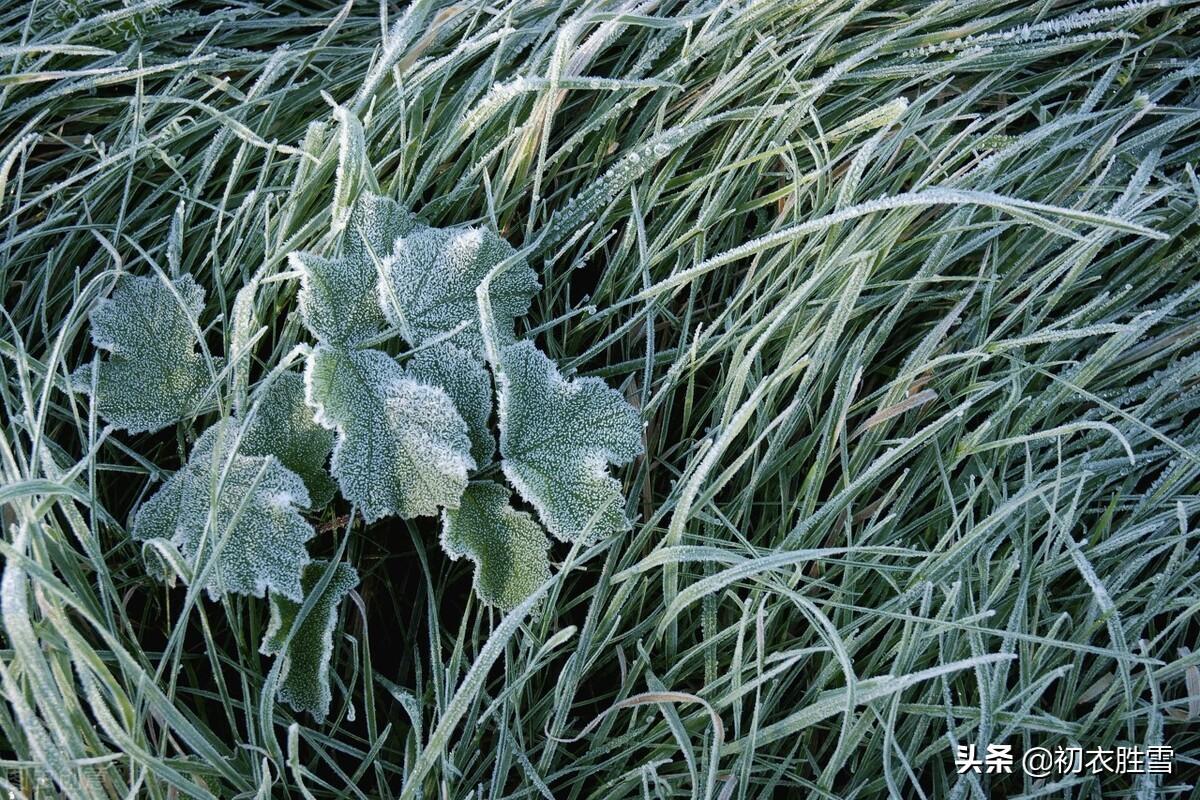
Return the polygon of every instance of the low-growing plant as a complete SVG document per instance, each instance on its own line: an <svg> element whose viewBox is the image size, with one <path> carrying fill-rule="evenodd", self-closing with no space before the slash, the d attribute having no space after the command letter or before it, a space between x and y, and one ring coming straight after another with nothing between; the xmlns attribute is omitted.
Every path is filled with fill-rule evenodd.
<svg viewBox="0 0 1200 800"><path fill-rule="evenodd" d="M1200 324L1200 4L1192 0L931 1L527 0L375 2L20 0L0 7L0 793L16 797L564 800L1191 797L1200 767ZM1083 752L1114 768L1028 774L1021 755ZM1013 771L969 765L1008 746ZM1150 760L1160 769L1116 771L1117 752Z"/></svg>
<svg viewBox="0 0 1200 800"><path fill-rule="evenodd" d="M334 493L325 462L342 496L368 523L387 517L442 516L442 546L452 558L466 557L475 563L475 592L484 603L508 610L527 598L550 574L545 534L531 516L510 506L508 489L490 479L496 446L491 427L494 376L502 471L554 536L567 542L586 542L629 528L620 484L606 472L608 463L626 464L642 451L639 413L619 394L596 378L567 380L531 340L517 340L513 328L541 287L522 257L494 232L481 228L432 228L391 199L368 190L347 189L353 175L370 171L357 118L339 108L343 129L332 219L344 219L334 256L295 251L288 256L301 283L298 305L316 344L308 348L303 375L271 369L244 420L225 415L198 435L185 464L136 510L130 534L153 546L157 565L173 547L184 583L197 582L214 601L229 593L270 598L271 620L260 650L282 658L278 697L322 721L330 709L329 663L337 603L359 582L351 565L313 562L304 546L315 532L300 510L320 510ZM100 415L116 427L141 434L193 417L219 359L197 353L203 292L189 273L176 278L123 276L90 315L93 342L109 359L82 367L72 376L76 389L93 395ZM379 348L397 337L410 348L400 361ZM307 599L326 568L334 572L310 606Z"/></svg>

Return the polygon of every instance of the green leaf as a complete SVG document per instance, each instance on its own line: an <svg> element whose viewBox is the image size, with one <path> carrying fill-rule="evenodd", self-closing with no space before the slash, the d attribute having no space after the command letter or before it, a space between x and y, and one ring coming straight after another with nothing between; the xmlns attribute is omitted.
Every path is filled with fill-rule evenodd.
<svg viewBox="0 0 1200 800"><path fill-rule="evenodd" d="M435 514L439 506L456 507L467 482L467 472L475 467L465 424L445 390L412 379L386 354L373 350L342 351L319 344L310 354L306 369L307 401L315 409L317 422L338 432L332 460L332 473L347 500L355 503L368 521L395 514L406 518Z"/></svg>
<svg viewBox="0 0 1200 800"><path fill-rule="evenodd" d="M303 604L274 594L270 595L270 620L259 651L265 655L276 655L282 658L278 691L278 698L298 711L308 711L319 723L325 720L332 699L329 674L333 647L333 635L339 602L359 583L357 572L349 564L337 563L333 575L288 642L288 636ZM305 568L302 581L305 598L310 594L329 566L328 561L314 561Z"/></svg>
<svg viewBox="0 0 1200 800"><path fill-rule="evenodd" d="M542 529L529 514L515 510L509 505L510 491L505 487L490 481L471 483L464 493L458 509L443 511L442 546L453 559L466 556L475 562L474 589L484 603L506 610L519 604L550 576L547 554L548 542Z"/></svg>
<svg viewBox="0 0 1200 800"><path fill-rule="evenodd" d="M608 475L607 464L626 464L642 452L642 425L637 411L599 378L563 379L551 360L527 340L502 349L498 369L500 445L503 472L525 500L532 504L549 531L560 540L588 540L631 527L623 511L624 502L619 482Z"/></svg>
<svg viewBox="0 0 1200 800"><path fill-rule="evenodd" d="M492 410L492 388L490 375L484 365L469 352L455 345L443 344L414 354L408 365L408 372L415 379L444 389L467 425L471 446L471 454L477 466L488 464L495 452L495 439L488 426Z"/></svg>
<svg viewBox="0 0 1200 800"><path fill-rule="evenodd" d="M316 423L311 408L306 404L304 382L301 375L290 371L276 378L258 400L256 413L247 426L240 449L244 455L255 456L273 455L285 467L301 477L307 487L313 510L322 508L331 501L336 491L336 486L324 467L334 445L333 432Z"/></svg>
<svg viewBox="0 0 1200 800"><path fill-rule="evenodd" d="M355 205L341 240L342 254L345 258L370 264L375 270L372 274L378 277L377 261L380 265L391 252L397 240L422 227L417 217L393 199L370 192L364 192Z"/></svg>
<svg viewBox="0 0 1200 800"><path fill-rule="evenodd" d="M344 347L356 345L378 334L386 323L377 299L379 271L397 239L413 231L418 225L417 218L394 201L371 193L363 193L355 205L340 241L341 255L335 259L304 252L289 253L289 262L301 275L299 302L303 320L314 336L325 343Z"/></svg>
<svg viewBox="0 0 1200 800"><path fill-rule="evenodd" d="M226 419L210 427L196 442L186 465L179 470L136 512L131 535L140 542L160 538L173 542L190 566L191 574L199 578L209 559L215 558L204 578L203 587L214 600L227 592L261 597L267 590L297 600L302 598L300 575L310 560L304 545L315 533L296 508L309 506L309 495L301 478L285 467L273 456L250 456L232 452L238 431L237 420Z"/></svg>
<svg viewBox="0 0 1200 800"><path fill-rule="evenodd" d="M109 353L109 359L96 365L96 399L99 415L115 426L134 434L159 430L187 416L211 382L203 359L196 349L197 339L193 325L204 305L204 291L188 273L173 281L179 298L157 277L121 276L110 298L101 300L90 314L92 340L96 347ZM72 386L78 391L91 392L93 364L86 364L72 375Z"/></svg>
<svg viewBox="0 0 1200 800"><path fill-rule="evenodd" d="M493 266L515 254L513 248L496 234L481 228L425 228L418 229L398 240L383 264L383 279L379 287L379 302L389 322L398 328L411 346L417 347L435 338L449 336L449 341L481 357L483 352L483 341L480 333L476 289ZM513 341L513 319L528 312L532 298L540 287L534 272L522 259L497 276L491 286L491 301L501 345Z"/></svg>

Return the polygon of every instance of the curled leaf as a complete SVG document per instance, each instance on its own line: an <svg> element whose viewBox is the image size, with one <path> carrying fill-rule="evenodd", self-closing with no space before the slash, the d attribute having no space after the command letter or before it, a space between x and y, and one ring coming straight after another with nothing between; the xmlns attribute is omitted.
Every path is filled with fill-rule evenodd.
<svg viewBox="0 0 1200 800"><path fill-rule="evenodd" d="M204 305L204 291L188 273L174 280L175 295L158 277L121 276L111 296L99 302L90 315L92 341L96 347L109 353L109 359L95 365L96 401L99 415L118 428L137 433L156 431L187 416L209 385L209 374L198 351L194 323ZM72 386L78 391L91 392L94 365L88 363L72 374Z"/></svg>
<svg viewBox="0 0 1200 800"><path fill-rule="evenodd" d="M291 630L304 603L272 594L270 598L270 620L259 651L266 655L276 655L282 658L278 690L278 698L298 711L308 711L320 723L327 716L332 697L329 674L333 648L333 635L339 602L358 584L358 573L348 564L338 563L333 574L313 606L293 634ZM314 561L305 568L302 581L305 600L329 567L328 561Z"/></svg>
<svg viewBox="0 0 1200 800"><path fill-rule="evenodd" d="M456 507L467 482L467 471L474 468L466 425L445 390L412 379L386 354L373 350L344 351L320 345L310 353L306 371L307 402L315 409L316 422L337 432L331 471L346 498L357 505L368 522L393 514L408 518L435 514L439 506Z"/></svg>
<svg viewBox="0 0 1200 800"><path fill-rule="evenodd" d="M621 484L608 474L607 464L626 464L642 452L642 428L638 412L616 391L597 378L563 379L552 361L527 340L502 349L498 369L500 445L503 472L524 499L533 505L550 533L566 541L588 540L631 527L624 514Z"/></svg>
<svg viewBox="0 0 1200 800"><path fill-rule="evenodd" d="M444 389L467 425L472 457L477 465L487 464L495 453L495 440L488 425L492 410L492 387L490 375L484 365L469 352L451 344L444 344L416 353L408 364L408 372L415 379Z"/></svg>
<svg viewBox="0 0 1200 800"><path fill-rule="evenodd" d="M249 456L233 452L237 431L237 421L228 418L209 428L196 442L188 461L136 512L131 535L142 542L159 538L171 541L187 561L192 575L204 579L203 587L213 600L228 592L261 597L267 590L297 600L302 597L300 575L310 560L304 544L315 533L296 508L309 506L310 498L302 480L272 456Z"/></svg>
<svg viewBox="0 0 1200 800"><path fill-rule="evenodd" d="M478 597L485 603L507 610L519 604L550 576L547 554L548 542L542 529L529 514L515 510L509 504L510 494L507 488L490 481L471 483L464 493L458 508L443 511L442 546L453 559L465 556L475 562L474 588Z"/></svg>
<svg viewBox="0 0 1200 800"><path fill-rule="evenodd" d="M383 265L383 279L379 285L379 303L389 322L397 328L413 348L442 337L478 356L483 354L476 289L490 270L503 260L515 255L513 248L496 234L481 228L436 228L422 227L397 240ZM534 271L522 260L504 271L492 282L490 295L500 343L513 341L513 319L528 312L532 298L540 287Z"/></svg>
<svg viewBox="0 0 1200 800"><path fill-rule="evenodd" d="M241 453L251 456L274 455L283 466L300 476L308 490L312 508L319 509L328 504L336 492L336 486L324 468L333 446L334 436L331 431L317 424L305 399L304 381L301 375L290 371L276 378L257 401L257 411L248 424L242 439Z"/></svg>

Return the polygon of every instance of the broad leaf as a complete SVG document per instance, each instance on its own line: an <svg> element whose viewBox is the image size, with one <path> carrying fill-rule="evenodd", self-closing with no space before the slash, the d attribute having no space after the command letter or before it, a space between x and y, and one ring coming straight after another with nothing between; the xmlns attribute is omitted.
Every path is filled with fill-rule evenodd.
<svg viewBox="0 0 1200 800"><path fill-rule="evenodd" d="M453 559L466 556L475 562L474 586L476 593L483 602L507 610L519 604L550 576L547 554L548 542L542 529L529 514L515 510L509 505L510 493L507 488L490 481L471 483L464 493L458 509L443 511L442 546Z"/></svg>
<svg viewBox="0 0 1200 800"><path fill-rule="evenodd" d="M186 417L209 384L209 375L201 356L196 350L197 339L193 325L203 307L204 291L187 273L173 281L179 298L157 277L121 276L111 296L97 304L90 316L92 339L96 347L109 352L109 359L96 365L96 400L99 414L114 426L135 433L155 431ZM93 364L86 364L72 375L72 385L77 391L91 392Z"/></svg>
<svg viewBox="0 0 1200 800"><path fill-rule="evenodd" d="M355 261L365 262L376 268L374 275L378 276L378 266L391 252L397 239L423 227L415 215L405 209L393 199L370 192L364 192L355 204L346 229L341 240L341 250L343 257Z"/></svg>
<svg viewBox="0 0 1200 800"><path fill-rule="evenodd" d="M516 253L510 245L494 233L481 228L426 228L418 229L398 240L384 263L384 278L379 285L379 302L387 318L414 348L438 337L450 335L450 341L481 357L484 343L480 333L476 289L492 267ZM529 311L531 300L540 287L534 271L522 260L507 268L492 283L490 296L501 345L513 341L513 320Z"/></svg>
<svg viewBox="0 0 1200 800"><path fill-rule="evenodd" d="M354 207L341 240L341 256L328 258L305 252L289 253L290 264L302 274L299 302L305 324L316 337L327 344L351 347L378 334L386 322L377 302L377 289L380 270L396 239L413 231L418 225L416 218L392 200L370 193L363 193Z"/></svg>
<svg viewBox="0 0 1200 800"><path fill-rule="evenodd" d="M629 528L620 484L607 473L607 464L625 464L642 452L642 426L637 411L599 378L563 379L551 360L527 340L502 349L498 371L500 444L503 471L524 499L533 505L551 534L566 541L587 540Z"/></svg>
<svg viewBox="0 0 1200 800"><path fill-rule="evenodd" d="M492 410L492 387L490 375L484 365L469 352L451 344L444 344L416 353L408 364L408 373L416 379L444 389L467 425L471 446L471 453L476 465L486 465L495 453L495 440L488 425Z"/></svg>
<svg viewBox="0 0 1200 800"><path fill-rule="evenodd" d="M271 456L231 455L238 429L236 421L228 418L209 428L196 442L187 464L174 474L136 513L131 534L137 540L167 539L176 545L198 579L211 559L203 586L213 600L228 592L262 597L267 590L299 601L302 596L301 573L310 560L304 544L315 533L296 508L309 506L309 496L302 479Z"/></svg>
<svg viewBox="0 0 1200 800"><path fill-rule="evenodd" d="M347 500L357 505L368 522L393 514L408 518L435 514L439 506L456 507L467 482L467 472L474 467L466 425L445 390L412 379L386 354L373 350L342 351L319 345L310 353L306 373L308 403L315 409L317 422L338 432L332 460L332 473Z"/></svg>
<svg viewBox="0 0 1200 800"><path fill-rule="evenodd" d="M339 563L319 597L288 642L286 642L303 603L272 594L270 598L270 620L259 651L266 655L276 655L282 658L278 688L278 698L298 711L307 711L320 723L327 716L332 698L329 673L333 647L333 632L340 602L358 583L358 574L349 564ZM302 581L306 599L329 567L328 561L313 561L305 569Z"/></svg>
<svg viewBox="0 0 1200 800"><path fill-rule="evenodd" d="M240 450L244 455L257 456L274 455L282 465L301 477L308 490L312 508L319 509L329 503L336 491L336 486L324 467L333 447L334 435L331 431L317 424L305 399L304 381L301 375L289 371L274 380L257 403L257 412L250 421L243 436Z"/></svg>
<svg viewBox="0 0 1200 800"><path fill-rule="evenodd" d="M301 272L301 287L298 294L300 309L306 326L320 340L340 346L350 346L374 336L382 327L384 321L374 297L376 283L375 268L372 264L344 258L331 259L304 252L289 253L291 266Z"/></svg>

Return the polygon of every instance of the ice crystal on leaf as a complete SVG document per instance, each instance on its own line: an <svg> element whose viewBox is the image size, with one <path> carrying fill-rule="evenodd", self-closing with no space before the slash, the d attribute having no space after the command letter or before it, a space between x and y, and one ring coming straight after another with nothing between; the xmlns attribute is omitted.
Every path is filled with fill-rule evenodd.
<svg viewBox="0 0 1200 800"><path fill-rule="evenodd" d="M247 426L240 449L241 454L252 456L274 455L283 466L300 476L308 490L312 508L321 508L328 504L336 492L336 486L324 468L333 446L334 438L333 432L315 423L311 409L305 401L303 377L291 371L276 378L263 393L257 404L257 411Z"/></svg>
<svg viewBox="0 0 1200 800"><path fill-rule="evenodd" d="M507 488L489 480L470 484L463 495L458 509L449 509L443 512L442 547L454 559L467 555L475 564L475 592L483 602L504 609L514 608L550 576L547 556L548 542L541 528L529 514L515 510L509 505L510 493Z"/></svg>
<svg viewBox="0 0 1200 800"><path fill-rule="evenodd" d="M314 336L328 344L340 346L353 346L376 335L384 325L385 320L377 301L377 288L381 262L388 257L395 241L418 227L417 219L392 200L370 193L363 193L353 208L341 240L341 256L328 258L305 252L289 253L289 262L301 275L299 302L304 321Z"/></svg>
<svg viewBox="0 0 1200 800"><path fill-rule="evenodd" d="M588 540L630 528L623 509L624 502L620 483L607 474L607 464L625 464L642 452L641 425L637 411L599 378L563 379L551 360L530 342L523 341L502 349L498 369L500 445L503 472L524 499L533 505L551 534L566 541Z"/></svg>
<svg viewBox="0 0 1200 800"><path fill-rule="evenodd" d="M304 603L272 594L270 598L270 620L259 651L266 655L276 655L282 658L279 677L278 698L298 711L307 711L320 723L327 716L332 697L330 687L329 670L333 649L333 632L340 602L358 583L358 573L348 564L338 563L324 589L289 640L286 640ZM314 561L305 568L302 580L305 599L313 591L330 565L328 561Z"/></svg>
<svg viewBox="0 0 1200 800"><path fill-rule="evenodd" d="M416 353L408 364L408 372L413 378L445 390L466 423L471 444L471 455L477 465L486 465L495 453L495 440L488 425L492 410L492 386L490 376L484 364L467 351L454 345L444 344Z"/></svg>
<svg viewBox="0 0 1200 800"><path fill-rule="evenodd" d="M310 355L306 374L308 403L315 409L317 422L338 432L332 460L332 473L347 500L357 505L368 522L390 515L411 517L435 514L439 506L456 507L467 482L467 471L474 468L466 425L445 390L412 379L390 356L375 350L338 350L319 344Z"/></svg>
<svg viewBox="0 0 1200 800"><path fill-rule="evenodd" d="M310 500L303 480L272 456L249 456L233 451L238 430L237 421L228 418L209 428L195 443L188 461L136 513L131 532L136 540L166 539L175 544L190 566L191 571L213 600L228 592L261 597L267 590L298 601L302 598L301 573L310 560L304 545L314 532L296 508L309 506Z"/></svg>
<svg viewBox="0 0 1200 800"><path fill-rule="evenodd" d="M188 273L174 280L174 292L158 277L121 276L110 298L101 300L90 314L92 340L96 347L109 353L109 360L96 364L95 385L98 414L113 425L134 434L155 431L186 417L209 384L209 374L196 348L195 321L204 306L204 291ZM74 389L90 393L93 381L93 364L86 364L71 376Z"/></svg>
<svg viewBox="0 0 1200 800"><path fill-rule="evenodd" d="M377 261L382 262L392 250L396 240L422 227L415 215L391 198L365 191L355 204L342 239L342 255L350 260L366 262L374 267Z"/></svg>
<svg viewBox="0 0 1200 800"><path fill-rule="evenodd" d="M430 228L425 226L397 240L383 265L383 278L379 284L379 303L388 319L414 348L441 336L479 356L483 353L483 341L479 329L476 289L491 269L502 261L515 255L512 246L492 232L481 228ZM513 319L527 313L533 296L540 287L534 271L522 260L510 266L492 282L490 297L501 343L513 341Z"/></svg>

